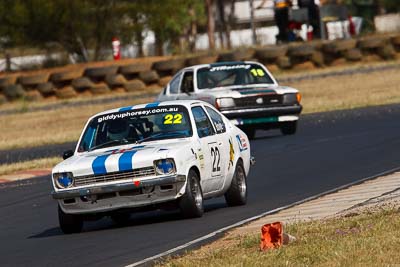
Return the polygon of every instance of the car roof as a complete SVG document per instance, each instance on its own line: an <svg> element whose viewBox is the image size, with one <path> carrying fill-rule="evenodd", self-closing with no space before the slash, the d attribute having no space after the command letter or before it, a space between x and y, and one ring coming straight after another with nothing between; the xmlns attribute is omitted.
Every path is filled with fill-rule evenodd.
<svg viewBox="0 0 400 267"><path fill-rule="evenodd" d="M253 61L229 61L225 62L219 62L208 64L203 64L195 65L182 69L182 71L187 70L195 70L206 67L213 67L224 66L228 66L242 64L255 64L262 65L261 63Z"/></svg>
<svg viewBox="0 0 400 267"><path fill-rule="evenodd" d="M181 105L187 107L185 108L189 108L194 104L209 104L205 102L197 100L170 100L172 101L154 102L146 103L123 107L116 108L104 111L103 111L92 116L90 119L100 115L104 115L117 112L134 110L139 109L146 108L159 107L175 105Z"/></svg>

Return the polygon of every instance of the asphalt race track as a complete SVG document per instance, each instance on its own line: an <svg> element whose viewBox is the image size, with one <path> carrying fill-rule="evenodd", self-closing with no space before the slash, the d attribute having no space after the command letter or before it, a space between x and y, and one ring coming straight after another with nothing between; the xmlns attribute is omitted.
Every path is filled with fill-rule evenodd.
<svg viewBox="0 0 400 267"><path fill-rule="evenodd" d="M157 212L134 214L130 226L117 228L110 219L86 223L82 234L64 235L58 227L56 204L49 194L51 190L50 177L46 177L14 183L0 184L0 266L121 266L135 262L175 247L238 221L284 205L289 204L351 182L400 166L400 104L380 107L302 116L297 135L291 136L281 136L279 131L259 132L256 140L252 141L252 154L256 157L257 163L252 169L248 180L249 194L248 205L229 209L222 198L206 201L206 212L202 218L186 220L180 218L178 212Z"/></svg>

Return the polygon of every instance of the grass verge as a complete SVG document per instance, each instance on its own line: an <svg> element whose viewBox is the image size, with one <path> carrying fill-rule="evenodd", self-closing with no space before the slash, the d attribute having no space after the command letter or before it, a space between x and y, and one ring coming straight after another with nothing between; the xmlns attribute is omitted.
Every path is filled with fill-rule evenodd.
<svg viewBox="0 0 400 267"><path fill-rule="evenodd" d="M5 175L14 173L25 170L46 169L51 168L58 163L62 161L62 157L54 157L50 158L46 158L29 161L19 162L18 163L6 164L0 165L0 175Z"/></svg>
<svg viewBox="0 0 400 267"><path fill-rule="evenodd" d="M296 241L279 249L263 252L259 251L260 234L246 235L227 242L221 246L204 247L198 250L190 252L181 258L169 258L157 266L206 266L210 267L217 266L400 266L400 254L398 250L400 246L400 212L398 208L391 207L374 212L367 212L351 217L344 217L326 220L291 224L286 226L284 231L296 237Z"/></svg>

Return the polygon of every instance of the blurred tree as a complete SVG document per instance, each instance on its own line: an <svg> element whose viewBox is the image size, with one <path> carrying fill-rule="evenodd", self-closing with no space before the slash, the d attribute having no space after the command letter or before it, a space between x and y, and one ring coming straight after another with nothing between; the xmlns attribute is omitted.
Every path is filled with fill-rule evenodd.
<svg viewBox="0 0 400 267"><path fill-rule="evenodd" d="M0 43L2 47L26 45L44 48L53 43L58 44L70 54L75 55L80 61L97 60L104 59L111 52L111 40L115 36L129 43L135 42L139 48L139 55L143 55L143 41L145 32L149 30L154 31L157 55L163 55L163 44L171 44L175 51L185 37L193 43L197 32L196 26L204 20L204 0L170 0L166 1L150 0L138 0L134 1L124 0L39 0L1 0L0 5Z"/></svg>
<svg viewBox="0 0 400 267"><path fill-rule="evenodd" d="M214 8L215 10L214 4L214 0L205 0L206 9L207 17L207 31L209 43L209 48L210 50L214 50L215 48L215 39L214 35L215 29L215 17L214 12L215 14Z"/></svg>
<svg viewBox="0 0 400 267"><path fill-rule="evenodd" d="M175 51L179 45L180 38L184 35L192 21L201 22L203 14L203 10L199 0L175 0L163 1L161 2L157 0L138 0L138 3L143 5L146 23L147 27L155 33L155 51L156 55L163 55L164 51L164 44L170 43ZM191 9L195 17L190 15L190 11Z"/></svg>

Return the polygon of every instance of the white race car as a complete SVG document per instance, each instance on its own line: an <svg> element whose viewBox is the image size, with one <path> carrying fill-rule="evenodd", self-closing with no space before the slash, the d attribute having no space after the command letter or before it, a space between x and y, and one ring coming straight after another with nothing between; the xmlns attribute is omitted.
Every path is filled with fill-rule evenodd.
<svg viewBox="0 0 400 267"><path fill-rule="evenodd" d="M297 89L285 86L279 85L272 75L261 63L246 61L244 62L223 62L191 66L183 69L176 74L158 97L156 101L191 99L195 99L208 102L213 105L236 125L245 131L247 135L250 139L254 138L256 129L271 129L276 128L280 129L283 134L288 135L295 134L297 127L297 122L302 109L300 102L302 97Z"/></svg>
<svg viewBox="0 0 400 267"><path fill-rule="evenodd" d="M128 222L131 211L172 207L179 207L184 217L200 217L203 213L203 199L224 195L228 205L242 205L246 203L247 193L246 179L251 164L254 160L250 155L250 145L247 136L222 115L210 104L200 101L181 100L151 103L114 109L97 114L89 119L77 145L76 149L64 152L64 161L55 166L52 171L52 180L54 188L52 195L58 202L58 211L60 227L64 233L72 233L81 231L84 220L110 216L117 223Z"/></svg>

